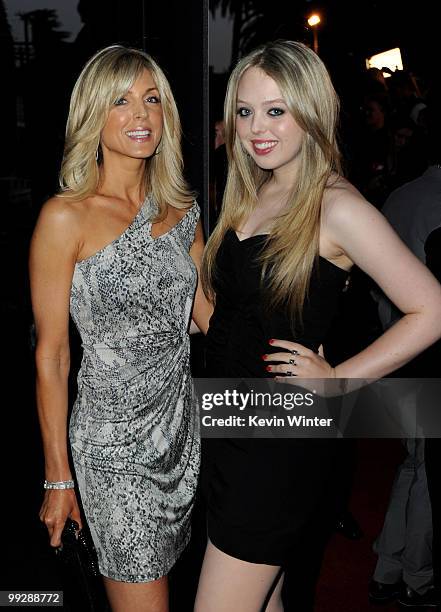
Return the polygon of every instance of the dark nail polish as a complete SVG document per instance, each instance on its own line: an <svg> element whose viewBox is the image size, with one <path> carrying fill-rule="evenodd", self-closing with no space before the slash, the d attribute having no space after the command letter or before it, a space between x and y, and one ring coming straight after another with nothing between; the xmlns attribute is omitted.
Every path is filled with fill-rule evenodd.
<svg viewBox="0 0 441 612"><path fill-rule="evenodd" d="M264 360L267 358L267 355L265 354L260 357Z"/></svg>
<svg viewBox="0 0 441 612"><path fill-rule="evenodd" d="M266 366L266 370L268 371L272 371L272 366Z"/></svg>

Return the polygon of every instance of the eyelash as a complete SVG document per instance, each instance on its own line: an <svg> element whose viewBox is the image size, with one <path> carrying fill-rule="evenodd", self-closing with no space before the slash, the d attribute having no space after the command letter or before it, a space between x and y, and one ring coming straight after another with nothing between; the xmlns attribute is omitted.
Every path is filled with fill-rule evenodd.
<svg viewBox="0 0 441 612"><path fill-rule="evenodd" d="M277 111L277 113L270 116L274 116L276 117L281 116L285 113L284 109L278 107L274 107L269 110L268 113L270 113L273 111Z"/></svg>
<svg viewBox="0 0 441 612"><path fill-rule="evenodd" d="M281 108L275 107L271 108L266 112L272 117L278 117L282 116L285 112L285 110ZM244 118L248 117L251 113L252 112L248 109L243 107L241 107L237 109L236 113L239 117ZM274 115L273 111L277 111Z"/></svg>
<svg viewBox="0 0 441 612"><path fill-rule="evenodd" d="M159 104L161 99L157 96L149 96L146 100L148 103ZM124 102L127 103L127 99L123 97L118 99L114 102L115 107L116 106L121 106L125 105ZM151 101L154 100L153 102Z"/></svg>

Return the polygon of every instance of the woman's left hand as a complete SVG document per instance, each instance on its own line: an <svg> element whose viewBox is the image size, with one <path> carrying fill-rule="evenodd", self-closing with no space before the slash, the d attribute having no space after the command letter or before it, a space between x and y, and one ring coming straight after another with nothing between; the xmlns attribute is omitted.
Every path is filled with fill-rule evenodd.
<svg viewBox="0 0 441 612"><path fill-rule="evenodd" d="M286 377L311 378L317 379L328 378L335 378L335 370L323 357L311 350L298 343L284 340L273 339L268 342L273 347L279 347L284 350L282 351L261 356L269 364L267 367L268 372L276 375L276 378L280 377L286 380ZM274 365L273 362L279 362Z"/></svg>

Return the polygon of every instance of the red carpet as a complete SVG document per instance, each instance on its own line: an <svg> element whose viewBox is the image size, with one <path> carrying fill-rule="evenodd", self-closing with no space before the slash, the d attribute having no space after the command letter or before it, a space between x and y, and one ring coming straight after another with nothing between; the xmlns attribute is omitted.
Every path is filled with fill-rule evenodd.
<svg viewBox="0 0 441 612"><path fill-rule="evenodd" d="M376 556L372 549L372 544L381 529L395 472L404 455L400 440L373 439L358 441L357 465L350 505L350 510L359 523L364 533L364 538L359 541L351 541L339 534L334 535L327 548L317 592L316 612L371 612L376 611L387 612L392 611L396 612L397 608L395 604L381 607L370 605L368 601L367 586L376 563Z"/></svg>

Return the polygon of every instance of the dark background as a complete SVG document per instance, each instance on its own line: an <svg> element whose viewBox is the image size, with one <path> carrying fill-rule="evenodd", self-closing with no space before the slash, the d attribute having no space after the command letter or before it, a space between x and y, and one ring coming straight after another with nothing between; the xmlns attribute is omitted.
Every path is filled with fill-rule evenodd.
<svg viewBox="0 0 441 612"><path fill-rule="evenodd" d="M424 0L415 4L401 2L397 0L359 0L355 2L345 0L316 2L305 0L297 0L279 5L263 0L210 0L209 6L212 13L231 15L233 22L232 62L259 44L279 38L301 41L312 47L313 39L312 31L307 22L307 17L314 12L319 13L322 21L318 28L319 54L328 67L338 90L344 101L353 92L366 70L365 59L374 54L396 47L401 49L404 67L414 73L425 83L429 83L438 70L439 47L438 38L439 22L435 16L438 2ZM210 109L215 108L214 90L210 89ZM219 19L218 26L223 28Z"/></svg>

